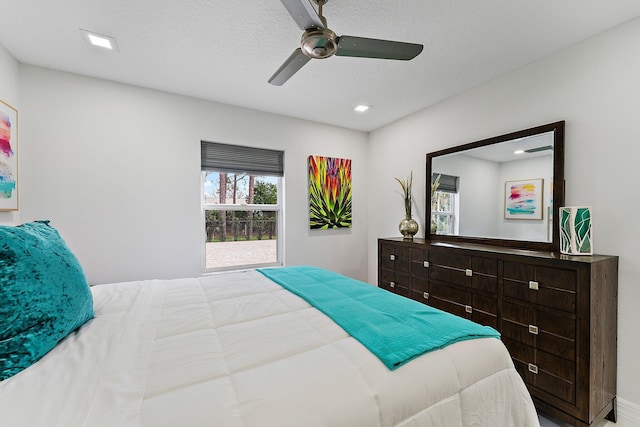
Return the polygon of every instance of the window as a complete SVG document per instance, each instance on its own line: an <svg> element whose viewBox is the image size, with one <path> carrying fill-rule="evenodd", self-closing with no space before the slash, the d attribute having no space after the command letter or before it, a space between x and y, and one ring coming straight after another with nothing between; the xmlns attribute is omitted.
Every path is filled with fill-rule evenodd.
<svg viewBox="0 0 640 427"><path fill-rule="evenodd" d="M215 271L281 264L283 219L282 210L283 152L279 151L262 149L201 141L202 199L205 242L203 266L205 271Z"/></svg>
<svg viewBox="0 0 640 427"><path fill-rule="evenodd" d="M431 200L432 222L432 233L441 234L455 234L457 229L456 202L458 195L458 184L459 178L454 176L439 174L433 174L432 179L433 183L439 175L439 184Z"/></svg>
<svg viewBox="0 0 640 427"><path fill-rule="evenodd" d="M455 194L441 191L435 191L432 200L432 218L436 225L435 230L436 234L453 234L455 227Z"/></svg>

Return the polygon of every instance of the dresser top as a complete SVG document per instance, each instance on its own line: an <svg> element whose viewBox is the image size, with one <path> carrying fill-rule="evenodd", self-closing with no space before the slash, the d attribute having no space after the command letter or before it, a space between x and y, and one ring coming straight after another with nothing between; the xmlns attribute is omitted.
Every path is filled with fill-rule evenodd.
<svg viewBox="0 0 640 427"><path fill-rule="evenodd" d="M437 248L446 248L506 255L526 256L544 259L550 259L577 262L591 263L607 259L618 258L617 256L596 254L592 255L569 255L553 252L520 249L508 247L470 243L458 243L436 242L429 241L421 238L415 238L412 240L406 240L401 237L392 237L390 238L381 238L381 240L404 244L411 246L424 246L424 249Z"/></svg>

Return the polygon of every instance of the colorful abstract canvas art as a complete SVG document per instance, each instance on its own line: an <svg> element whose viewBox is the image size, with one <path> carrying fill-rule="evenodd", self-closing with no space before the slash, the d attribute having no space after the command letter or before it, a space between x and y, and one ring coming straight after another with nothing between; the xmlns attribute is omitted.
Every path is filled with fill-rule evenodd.
<svg viewBox="0 0 640 427"><path fill-rule="evenodd" d="M319 229L347 228L352 226L352 196L351 159L346 159L318 156L309 156L308 160L309 182L309 195L310 229Z"/></svg>
<svg viewBox="0 0 640 427"><path fill-rule="evenodd" d="M564 254L575 255L593 255L593 247L591 233L591 211L590 207L559 207L560 229L560 252Z"/></svg>
<svg viewBox="0 0 640 427"><path fill-rule="evenodd" d="M18 130L17 121L17 110L6 103L0 100L0 211L9 211L18 209L18 175L17 144L18 140L17 135Z"/></svg>
<svg viewBox="0 0 640 427"><path fill-rule="evenodd" d="M529 180L507 181L505 184L505 211L504 215L505 219L530 219L541 220L543 216L543 179L533 179Z"/></svg>

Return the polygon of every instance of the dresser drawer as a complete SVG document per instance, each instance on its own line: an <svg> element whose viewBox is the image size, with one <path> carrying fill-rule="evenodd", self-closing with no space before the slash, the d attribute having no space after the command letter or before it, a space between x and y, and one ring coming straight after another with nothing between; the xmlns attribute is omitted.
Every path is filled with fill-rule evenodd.
<svg viewBox="0 0 640 427"><path fill-rule="evenodd" d="M396 271L394 277L389 286L391 287L393 291L404 296L408 296L410 287L410 277L408 274Z"/></svg>
<svg viewBox="0 0 640 427"><path fill-rule="evenodd" d="M496 297L488 297L476 294L471 294L471 312L469 318L475 322L483 325L490 326L494 329L498 330L498 301Z"/></svg>
<svg viewBox="0 0 640 427"><path fill-rule="evenodd" d="M421 291L428 291L429 266L428 257L428 252L425 250L415 248L411 248L411 260L410 265L412 280L412 290Z"/></svg>
<svg viewBox="0 0 640 427"><path fill-rule="evenodd" d="M577 272L573 270L568 270L508 262L503 262L503 276L504 296L510 297L552 308L574 313L576 309Z"/></svg>
<svg viewBox="0 0 640 427"><path fill-rule="evenodd" d="M410 298L411 294L410 288L408 286L404 286L401 284L396 283L393 288L393 292L399 295L401 295L405 297Z"/></svg>
<svg viewBox="0 0 640 427"><path fill-rule="evenodd" d="M439 281L470 288L471 284L471 274L472 270L459 269L448 266L439 265L432 262L429 269L429 277L431 281Z"/></svg>
<svg viewBox="0 0 640 427"><path fill-rule="evenodd" d="M459 289L459 288L441 284L436 282L432 282L434 283L430 283L430 293L432 297L436 297L440 299L451 301L463 306L471 306L472 303L471 292Z"/></svg>
<svg viewBox="0 0 640 427"><path fill-rule="evenodd" d="M427 278L412 276L411 281L411 290L414 292L420 293L429 292L429 283L428 278Z"/></svg>
<svg viewBox="0 0 640 427"><path fill-rule="evenodd" d="M392 257L395 251L395 245L387 243L383 243L379 245L379 269L394 269L394 264L395 257Z"/></svg>
<svg viewBox="0 0 640 427"><path fill-rule="evenodd" d="M472 294L472 300L471 305L473 309L473 312L480 311L491 315L497 318L497 299L494 297L488 297L476 294Z"/></svg>
<svg viewBox="0 0 640 427"><path fill-rule="evenodd" d="M497 264L496 260L482 258L480 257L472 257L472 270L473 274L472 279L472 288L482 290L493 293L497 293Z"/></svg>
<svg viewBox="0 0 640 427"><path fill-rule="evenodd" d="M430 254L431 258L430 260L432 264L439 266L445 266L451 269L460 270L471 269L472 266L471 261L472 257L468 255L462 255L449 253L435 252Z"/></svg>
<svg viewBox="0 0 640 427"><path fill-rule="evenodd" d="M545 392L572 404L576 403L576 390L575 386L576 376L576 367L575 362L561 358L543 351L537 350L532 347L503 337L503 341L507 347L513 359L515 367L522 377L526 384Z"/></svg>
<svg viewBox="0 0 640 427"><path fill-rule="evenodd" d="M468 318L468 314L466 311L468 305L461 304L450 300L442 299L436 296L432 295L429 298L429 305L433 307L447 312L464 318Z"/></svg>
<svg viewBox="0 0 640 427"><path fill-rule="evenodd" d="M473 310L471 314L466 316L471 320L477 323L482 325L489 326L497 330L498 326L497 325L498 321L497 320L497 316L483 311L477 310L473 306Z"/></svg>
<svg viewBox="0 0 640 427"><path fill-rule="evenodd" d="M572 361L576 361L576 319L561 313L549 312L535 308L503 301L502 314L502 324L501 331L503 336L515 341L519 342Z"/></svg>
<svg viewBox="0 0 640 427"><path fill-rule="evenodd" d="M497 260L462 255L450 256L445 256L441 254L433 253L430 256L429 278L431 279L489 292L493 293L497 293Z"/></svg>
<svg viewBox="0 0 640 427"><path fill-rule="evenodd" d="M430 304L430 293L427 291L418 291L414 289L411 289L410 298L416 301L420 302L424 304Z"/></svg>
<svg viewBox="0 0 640 427"><path fill-rule="evenodd" d="M423 264L425 261L429 261L429 257L428 259L429 254L427 250L426 249L418 248L413 247L412 249L411 247L411 261L423 265L423 267L427 267Z"/></svg>
<svg viewBox="0 0 640 427"><path fill-rule="evenodd" d="M389 269L409 273L410 269L410 260L411 252L410 248L398 245L388 244L382 244L380 247L380 265L382 269Z"/></svg>
<svg viewBox="0 0 640 427"><path fill-rule="evenodd" d="M410 285L410 275L406 273L400 271L396 271L389 269L381 269L379 273L380 275L379 280L379 284L384 287L389 287L393 288L396 286L404 287L408 289Z"/></svg>
<svg viewBox="0 0 640 427"><path fill-rule="evenodd" d="M462 317L472 320L477 323L484 325L490 326L497 329L497 299L476 294L456 288L436 283L432 283L430 287L429 297L427 301L429 305Z"/></svg>

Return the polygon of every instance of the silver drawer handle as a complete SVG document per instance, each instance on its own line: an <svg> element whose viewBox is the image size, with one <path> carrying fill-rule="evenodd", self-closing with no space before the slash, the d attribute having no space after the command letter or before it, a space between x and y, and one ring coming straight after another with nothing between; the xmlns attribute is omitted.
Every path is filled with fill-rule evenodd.
<svg viewBox="0 0 640 427"><path fill-rule="evenodd" d="M529 325L528 329L531 334L538 335L538 327L533 325Z"/></svg>
<svg viewBox="0 0 640 427"><path fill-rule="evenodd" d="M389 258L392 262L393 261L395 260L395 255L393 254L391 254Z"/></svg>
<svg viewBox="0 0 640 427"><path fill-rule="evenodd" d="M538 374L538 367L536 365L529 363L528 366L528 370L533 373L536 374Z"/></svg>
<svg viewBox="0 0 640 427"><path fill-rule="evenodd" d="M429 263L428 261L424 261L423 264L423 265L425 268L429 268Z"/></svg>
<svg viewBox="0 0 640 427"><path fill-rule="evenodd" d="M465 307L465 311L468 313L472 313L473 309L472 306L466 305Z"/></svg>
<svg viewBox="0 0 640 427"><path fill-rule="evenodd" d="M391 288L395 288L395 282L390 282L390 286Z"/></svg>
<svg viewBox="0 0 640 427"><path fill-rule="evenodd" d="M473 271L470 269L466 269L465 272L466 276L472 277L471 276L473 275Z"/></svg>
<svg viewBox="0 0 640 427"><path fill-rule="evenodd" d="M533 290L539 290L539 285L537 281L529 281L529 288Z"/></svg>
<svg viewBox="0 0 640 427"><path fill-rule="evenodd" d="M429 299L429 294L428 292L424 292L423 295L425 299Z"/></svg>

